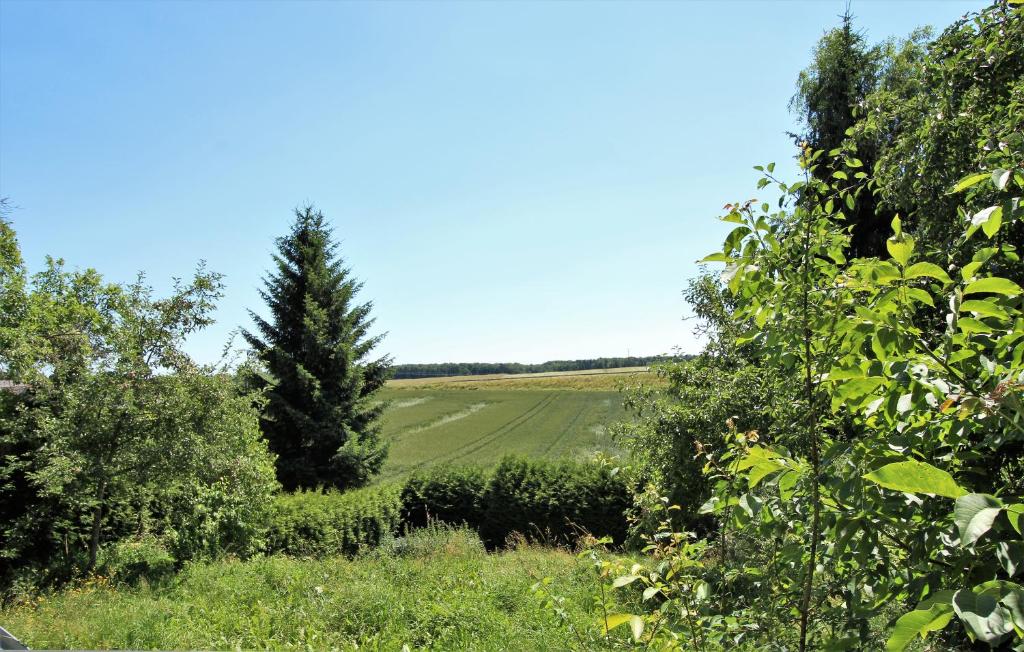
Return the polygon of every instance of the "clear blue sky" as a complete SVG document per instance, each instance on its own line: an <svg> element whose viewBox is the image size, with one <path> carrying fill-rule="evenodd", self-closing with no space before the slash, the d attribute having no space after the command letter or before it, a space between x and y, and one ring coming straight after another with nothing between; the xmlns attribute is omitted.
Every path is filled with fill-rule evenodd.
<svg viewBox="0 0 1024 652"><path fill-rule="evenodd" d="M313 201L335 225L347 261L365 284L361 298L374 301L379 330L390 332L382 348L402 362L523 361L696 350L681 290L726 231L715 219L724 203L755 196L753 164L790 160L788 98L816 40L841 14L846 2L525 3L12 2L0 1L0 192L20 208L11 215L32 270L51 254L125 282L144 269L158 291L203 259L228 282L215 326L189 343L202 361L216 360L230 330L248 323L245 308L262 309L257 291L276 237L286 232L295 206ZM874 40L905 35L919 24L943 27L982 2L855 2L856 23Z"/></svg>

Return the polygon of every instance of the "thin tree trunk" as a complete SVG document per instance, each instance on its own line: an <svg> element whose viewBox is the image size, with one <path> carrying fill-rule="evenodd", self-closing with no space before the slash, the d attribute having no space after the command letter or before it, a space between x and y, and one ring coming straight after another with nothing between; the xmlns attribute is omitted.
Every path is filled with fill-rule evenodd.
<svg viewBox="0 0 1024 652"><path fill-rule="evenodd" d="M93 519L91 537L89 551L89 560L87 570L92 571L96 564L101 531L103 508L103 503L105 496L107 482L105 479L100 481L97 496L97 504L93 510Z"/></svg>

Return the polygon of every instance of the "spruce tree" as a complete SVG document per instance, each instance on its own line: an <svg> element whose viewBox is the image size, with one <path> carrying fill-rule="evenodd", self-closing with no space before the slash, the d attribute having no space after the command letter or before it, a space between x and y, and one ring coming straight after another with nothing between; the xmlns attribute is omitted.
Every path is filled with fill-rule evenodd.
<svg viewBox="0 0 1024 652"><path fill-rule="evenodd" d="M267 402L260 425L272 451L277 454L277 477L286 490L321 487L345 489L365 485L383 464L387 451L380 439L379 419L384 405L374 397L390 373L391 359L386 356L370 360L369 356L384 335L369 336L371 303L356 304L355 297L362 286L336 253L338 247L322 214L309 206L296 211L296 218L289 234L276 240L277 252L272 258L277 269L266 277L261 295L271 312L267 320L250 311L258 333L242 331L266 372L256 376L254 381L266 390Z"/></svg>

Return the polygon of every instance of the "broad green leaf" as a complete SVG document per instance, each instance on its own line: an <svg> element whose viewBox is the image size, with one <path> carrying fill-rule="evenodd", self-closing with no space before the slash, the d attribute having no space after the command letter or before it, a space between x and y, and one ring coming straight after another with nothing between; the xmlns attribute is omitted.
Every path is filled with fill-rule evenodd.
<svg viewBox="0 0 1024 652"><path fill-rule="evenodd" d="M997 544L996 551L996 555L1001 564L1011 578L1015 576L1017 572L1024 568L1024 541L1001 541Z"/></svg>
<svg viewBox="0 0 1024 652"><path fill-rule="evenodd" d="M961 312L970 312L985 317L994 317L1006 320L1009 316L1005 309L998 305L988 300L964 300L960 307Z"/></svg>
<svg viewBox="0 0 1024 652"><path fill-rule="evenodd" d="M933 604L927 609L918 608L900 617L896 622L886 645L887 652L901 652L919 634L923 639L928 632L941 630L947 626L954 614L954 609L950 602Z"/></svg>
<svg viewBox="0 0 1024 652"><path fill-rule="evenodd" d="M924 262L919 262L908 267L905 273L906 278L929 277L940 281L945 284L949 284L953 281L944 270L934 263Z"/></svg>
<svg viewBox="0 0 1024 652"><path fill-rule="evenodd" d="M612 588L619 588L626 585L630 584L639 579L639 576L635 575L627 575L625 576L621 576L615 579L612 584Z"/></svg>
<svg viewBox="0 0 1024 652"><path fill-rule="evenodd" d="M988 218L981 226L983 231L988 238L992 238L998 231L1002 222L1002 207L996 207L990 214Z"/></svg>
<svg viewBox="0 0 1024 652"><path fill-rule="evenodd" d="M630 621L630 619L634 617L632 614L610 614L602 623L603 634L605 634L619 626Z"/></svg>
<svg viewBox="0 0 1024 652"><path fill-rule="evenodd" d="M963 292L964 295L983 293L990 293L1001 294L1007 296L1016 296L1022 292L1022 288L1014 282L1008 279L997 277L986 277L972 282L967 285Z"/></svg>
<svg viewBox="0 0 1024 652"><path fill-rule="evenodd" d="M960 180L953 188L951 192L956 193L960 192L980 182L989 178L989 173L979 173L970 175Z"/></svg>
<svg viewBox="0 0 1024 652"><path fill-rule="evenodd" d="M989 530L999 513L1003 508L1002 502L996 497L985 494L967 494L957 499L954 511L954 520L959 530L962 546L970 545L974 543Z"/></svg>
<svg viewBox="0 0 1024 652"><path fill-rule="evenodd" d="M1013 631L1013 617L1011 613L1006 607L999 604L998 594L987 592L976 593L968 590L959 590L953 600L953 605L956 612L966 627L972 640L980 640L986 643L994 644L1000 642L1005 636Z"/></svg>
<svg viewBox="0 0 1024 652"><path fill-rule="evenodd" d="M997 189L1002 190L1004 189L1010 177L1010 170L1000 168L992 171L992 179Z"/></svg>
<svg viewBox="0 0 1024 652"><path fill-rule="evenodd" d="M704 258L699 261L699 263L712 262L727 262L731 259L727 255L721 252L716 252L704 257Z"/></svg>
<svg viewBox="0 0 1024 652"><path fill-rule="evenodd" d="M1021 522L1024 517L1024 504L1013 504L1006 507L1008 518L1012 527L1020 534L1022 533L1022 529Z"/></svg>
<svg viewBox="0 0 1024 652"><path fill-rule="evenodd" d="M656 586L652 586L645 589L643 593L643 600L648 600L656 595L660 592L660 588Z"/></svg>
<svg viewBox="0 0 1024 652"><path fill-rule="evenodd" d="M914 250L915 242L913 238L901 233L888 239L886 243L887 249L891 257L901 266L905 267L909 261Z"/></svg>
<svg viewBox="0 0 1024 652"><path fill-rule="evenodd" d="M901 462L890 463L862 477L884 488L898 491L917 494L921 493L954 498L958 498L967 494L966 490L957 484L950 474L927 463L914 460L909 460Z"/></svg>
<svg viewBox="0 0 1024 652"><path fill-rule="evenodd" d="M962 317L957 321L957 325L965 334L982 333L987 333L992 332L993 329L980 320L968 317Z"/></svg>

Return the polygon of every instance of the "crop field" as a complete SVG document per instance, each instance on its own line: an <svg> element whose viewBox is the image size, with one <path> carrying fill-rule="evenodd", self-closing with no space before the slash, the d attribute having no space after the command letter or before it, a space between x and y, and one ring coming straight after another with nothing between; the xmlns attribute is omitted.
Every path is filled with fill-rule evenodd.
<svg viewBox="0 0 1024 652"><path fill-rule="evenodd" d="M382 394L392 403L384 417L384 435L391 445L389 456L382 474L383 478L399 477L417 468L441 463L494 464L507 454L554 458L587 458L600 451L612 454L620 453L609 433L608 425L627 418L622 393L614 390L584 391L560 389L510 389L492 386L468 388L453 383L443 387L387 389Z"/></svg>
<svg viewBox="0 0 1024 652"><path fill-rule="evenodd" d="M451 389L456 388L472 390L493 389L535 389L596 391L601 390L618 391L621 387L639 383L660 385L664 382L660 377L649 371L647 367L627 367L619 368L521 374L503 374L422 378L393 380L388 383L388 388L396 390L429 389Z"/></svg>

